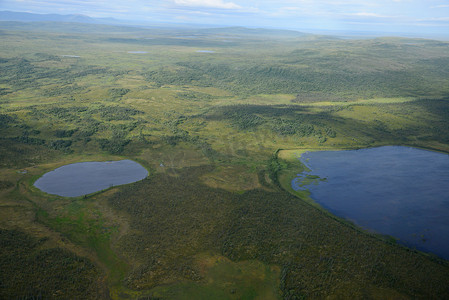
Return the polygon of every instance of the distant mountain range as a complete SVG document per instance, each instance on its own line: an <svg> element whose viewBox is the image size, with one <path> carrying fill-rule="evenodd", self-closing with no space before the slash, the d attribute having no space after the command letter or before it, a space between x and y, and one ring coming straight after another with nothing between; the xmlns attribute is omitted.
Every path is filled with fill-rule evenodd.
<svg viewBox="0 0 449 300"><path fill-rule="evenodd" d="M115 26L110 30L125 30L125 27L132 31L141 30L145 28L175 28L180 30L179 35L189 35L198 36L215 34L216 35L271 36L294 38L297 37L303 37L308 34L299 31L279 29L251 28L234 26L235 27L220 27L208 25L192 24L156 23L148 23L144 24L140 22L110 18L95 18L84 15L72 14L67 15L55 14L39 14L23 12L5 11L0 11L0 22L4 22L3 27L8 29L25 30L66 31L74 30L80 32L93 29L86 24L101 25L111 25ZM54 25L55 22L61 23L78 23L78 25L72 24L62 24ZM99 29L106 30L109 29L103 26ZM30 24L34 22L41 22L38 24Z"/></svg>
<svg viewBox="0 0 449 300"><path fill-rule="evenodd" d="M4 11L0 11L0 21L9 21L32 22L68 22L79 23L102 24L125 24L121 21L113 18L93 18L85 15L71 14L67 15L53 14L39 14L22 12Z"/></svg>

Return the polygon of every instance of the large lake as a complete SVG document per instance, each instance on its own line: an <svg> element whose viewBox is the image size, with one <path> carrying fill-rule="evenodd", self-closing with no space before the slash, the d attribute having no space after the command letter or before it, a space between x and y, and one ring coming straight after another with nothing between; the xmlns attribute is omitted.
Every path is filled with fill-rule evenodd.
<svg viewBox="0 0 449 300"><path fill-rule="evenodd" d="M75 197L88 194L108 188L112 186L120 185L135 182L148 177L148 171L139 164L131 160L122 160L120 161L96 162L84 162L71 164L63 166L47 173L37 180L34 185L41 190L47 193L68 197Z"/></svg>
<svg viewBox="0 0 449 300"><path fill-rule="evenodd" d="M387 146L360 150L307 152L299 159L311 170L298 175L292 182L292 186L295 190L306 189L311 192L311 197L323 207L336 215L350 220L361 227L377 233L390 235L398 239L401 244L424 251L432 253L449 260L449 155L441 153L401 146ZM321 179L314 179L316 174Z"/></svg>

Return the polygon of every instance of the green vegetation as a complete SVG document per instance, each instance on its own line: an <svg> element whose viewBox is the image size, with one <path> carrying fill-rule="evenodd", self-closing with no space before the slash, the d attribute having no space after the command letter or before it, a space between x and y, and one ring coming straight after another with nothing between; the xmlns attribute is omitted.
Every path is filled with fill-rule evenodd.
<svg viewBox="0 0 449 300"><path fill-rule="evenodd" d="M432 40L387 38L352 40L259 30L223 29L147 29L76 24L33 24L2 22L0 52L0 254L0 298L55 298L208 299L399 298L443 299L449 297L449 266L447 261L397 245L393 240L368 233L322 210L308 198L307 192L292 192L290 182L303 166L295 159L297 154L308 149L349 149L393 144L414 146L449 152L449 44ZM134 159L150 170L150 177L143 181L74 199L48 195L31 186L40 175L62 165L79 161L122 159ZM215 53L195 52L206 47Z"/></svg>
<svg viewBox="0 0 449 300"><path fill-rule="evenodd" d="M70 252L57 248L49 248L41 247L46 243L45 239L39 240L19 231L2 229L0 232L0 263L2 267L0 278L2 285L0 292L0 297L6 299L12 296L17 298L30 299L58 298L70 295L71 297L87 299L96 299L99 295L98 283L96 281L98 277L98 271L94 265L88 260L77 256Z"/></svg>

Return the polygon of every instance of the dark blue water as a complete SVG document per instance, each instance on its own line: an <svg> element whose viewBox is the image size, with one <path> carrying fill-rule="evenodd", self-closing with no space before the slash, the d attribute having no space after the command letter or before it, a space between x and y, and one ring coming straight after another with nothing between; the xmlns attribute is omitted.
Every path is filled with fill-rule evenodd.
<svg viewBox="0 0 449 300"><path fill-rule="evenodd" d="M362 227L371 231L392 236L399 239L399 242L410 247L435 254L449 260L449 155L420 149L398 146L387 146L378 148L344 151L327 151L309 152L302 155L300 160L312 171L301 174L292 183L293 189L308 189L311 193L311 197L323 207L336 215L350 220ZM307 175L318 175L323 180L317 180L312 184L302 186L301 178Z"/></svg>
<svg viewBox="0 0 449 300"><path fill-rule="evenodd" d="M69 197L75 197L88 194L108 188L113 186L135 182L148 177L148 171L138 163L130 160L122 160L120 161L98 162L85 162L66 165L49 172L45 174L35 182L35 186L46 193Z"/></svg>

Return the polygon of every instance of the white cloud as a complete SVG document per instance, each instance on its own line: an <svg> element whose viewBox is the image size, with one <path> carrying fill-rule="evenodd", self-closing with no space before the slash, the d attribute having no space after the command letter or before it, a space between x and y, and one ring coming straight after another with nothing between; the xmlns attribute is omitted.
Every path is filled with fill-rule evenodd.
<svg viewBox="0 0 449 300"><path fill-rule="evenodd" d="M425 21L425 22L430 21L445 22L449 22L449 17L433 17L435 18L420 19L416 20L420 22Z"/></svg>
<svg viewBox="0 0 449 300"><path fill-rule="evenodd" d="M449 8L449 5L442 4L444 5L439 5L433 6L430 8Z"/></svg>
<svg viewBox="0 0 449 300"><path fill-rule="evenodd" d="M174 0L174 2L178 5L196 7L218 8L223 9L239 9L242 7L232 2L225 2L222 0Z"/></svg>
<svg viewBox="0 0 449 300"><path fill-rule="evenodd" d="M375 13L363 12L359 12L357 13L350 14L350 15L362 17L370 17L383 18L387 18L391 16L382 15Z"/></svg>
<svg viewBox="0 0 449 300"><path fill-rule="evenodd" d="M282 7L278 10L296 11L300 10L303 8L297 7Z"/></svg>

